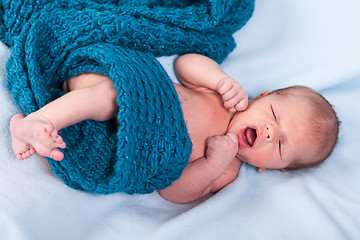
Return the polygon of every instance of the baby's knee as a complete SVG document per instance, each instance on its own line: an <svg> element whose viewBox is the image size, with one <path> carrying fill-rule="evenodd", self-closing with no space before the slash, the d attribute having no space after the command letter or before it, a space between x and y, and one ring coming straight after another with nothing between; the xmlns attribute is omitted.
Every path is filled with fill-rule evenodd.
<svg viewBox="0 0 360 240"><path fill-rule="evenodd" d="M111 81L107 76L95 73L83 73L76 76L74 76L64 82L62 86L63 90L68 92L84 88L91 87L95 86L103 82L110 82L111 84Z"/></svg>
<svg viewBox="0 0 360 240"><path fill-rule="evenodd" d="M115 101L116 103L117 94L118 96L117 91L114 86L111 80L108 81L104 81L96 85L98 93L102 95L105 99L111 101L111 102Z"/></svg>
<svg viewBox="0 0 360 240"><path fill-rule="evenodd" d="M110 80L108 81L104 81L98 84L94 87L95 93L97 96L98 100L102 102L102 109L101 113L103 121L104 120L108 120L114 117L118 110L117 97L118 95L116 90L112 82Z"/></svg>

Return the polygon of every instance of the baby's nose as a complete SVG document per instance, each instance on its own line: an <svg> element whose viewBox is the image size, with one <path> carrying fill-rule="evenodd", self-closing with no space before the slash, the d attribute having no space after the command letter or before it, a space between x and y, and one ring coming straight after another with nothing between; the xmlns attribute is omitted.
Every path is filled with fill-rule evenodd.
<svg viewBox="0 0 360 240"><path fill-rule="evenodd" d="M273 124L269 123L265 125L265 133L264 131L266 141L268 142L272 142L274 140L275 136L275 126Z"/></svg>

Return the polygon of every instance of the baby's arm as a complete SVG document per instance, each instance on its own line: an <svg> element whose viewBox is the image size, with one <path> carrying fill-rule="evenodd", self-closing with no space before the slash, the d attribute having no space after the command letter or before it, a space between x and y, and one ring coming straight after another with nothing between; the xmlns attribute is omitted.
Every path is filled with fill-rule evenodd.
<svg viewBox="0 0 360 240"><path fill-rule="evenodd" d="M175 69L180 82L187 87L200 92L217 92L222 96L224 103L224 107L230 111L235 112L236 110L241 111L246 109L248 104L248 97L245 91L239 83L227 75L217 63L211 59L205 56L197 54L186 54L178 58L175 63Z"/></svg>
<svg viewBox="0 0 360 240"><path fill-rule="evenodd" d="M227 135L211 137L206 142L206 147L205 156L198 159L187 166L184 170L180 178L172 183L172 185L165 189L159 191L160 195L167 200L177 203L184 203L193 201L201 198L211 192L216 192L234 180L237 176L241 163L242 162L235 158L237 152L238 146L236 135L232 133L228 133Z"/></svg>

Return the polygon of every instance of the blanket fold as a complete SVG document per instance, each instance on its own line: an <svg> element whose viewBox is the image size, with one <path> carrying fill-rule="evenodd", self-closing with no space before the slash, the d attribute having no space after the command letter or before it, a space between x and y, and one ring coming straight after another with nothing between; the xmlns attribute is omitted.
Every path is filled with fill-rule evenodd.
<svg viewBox="0 0 360 240"><path fill-rule="evenodd" d="M154 57L192 52L203 54L221 62L235 46L232 34L244 25L251 15L254 7L253 1L248 0L210 1L163 1L159 0L133 1L46 0L42 1L31 0L19 1L1 0L0 11L0 39L11 48L12 52L7 65L7 87L19 107L27 114L37 110L52 100L64 94L60 89L61 84L70 77L85 72L96 72L109 76L119 94L117 100L120 109L117 117L120 124L118 129L110 122L84 121L59 131L67 144L64 160L57 162L49 160L53 172L71 187L98 193L124 192L129 194L138 193L146 193L165 188L180 176L188 161L192 146L183 117L181 107L170 78Z"/></svg>

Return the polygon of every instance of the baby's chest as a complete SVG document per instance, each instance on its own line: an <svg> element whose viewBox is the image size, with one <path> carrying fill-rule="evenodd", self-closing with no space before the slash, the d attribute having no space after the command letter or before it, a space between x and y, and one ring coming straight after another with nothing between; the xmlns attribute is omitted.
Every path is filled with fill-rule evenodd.
<svg viewBox="0 0 360 240"><path fill-rule="evenodd" d="M221 97L217 94L208 94L200 93L188 88L179 85L175 85L181 105L182 110L187 129L193 145L193 149L190 158L190 162L204 156L206 147L206 140L210 137L217 135L222 135L226 133L230 119L229 112L224 109Z"/></svg>
<svg viewBox="0 0 360 240"><path fill-rule="evenodd" d="M211 137L218 135L222 135L226 134L228 124L226 120L222 118L208 106L200 106L195 103L191 104L188 104L188 108L184 105L183 111L186 124L188 132L192 141L193 147L189 162L191 162L205 155L206 145L206 140Z"/></svg>

